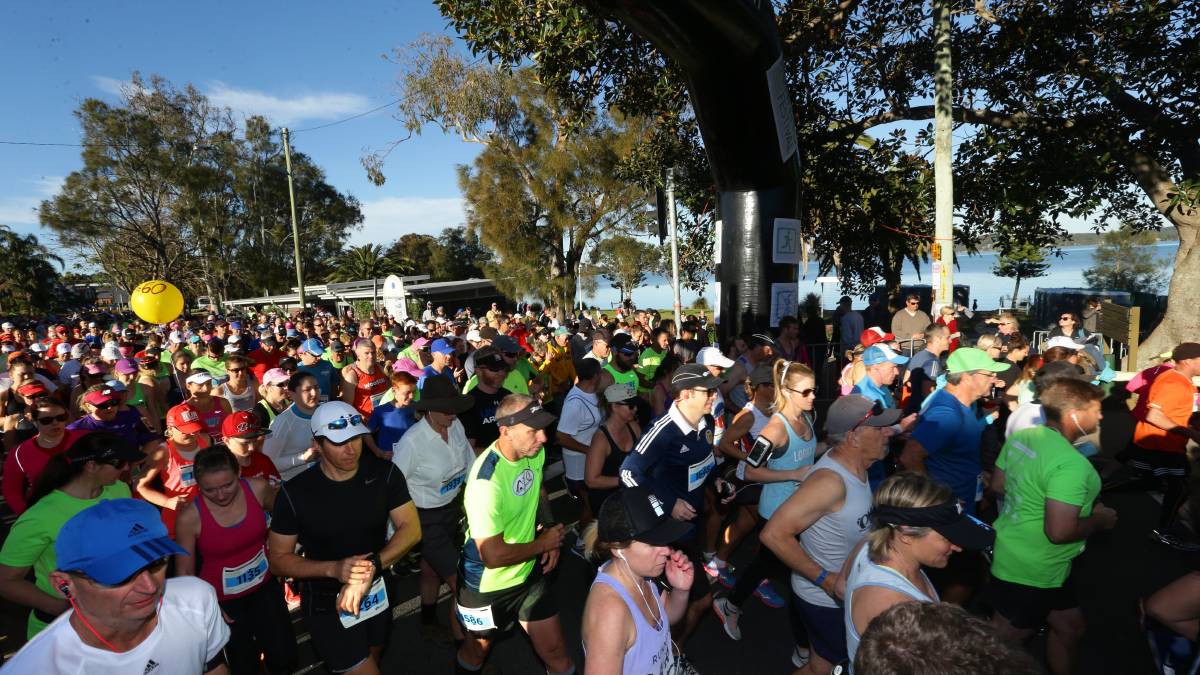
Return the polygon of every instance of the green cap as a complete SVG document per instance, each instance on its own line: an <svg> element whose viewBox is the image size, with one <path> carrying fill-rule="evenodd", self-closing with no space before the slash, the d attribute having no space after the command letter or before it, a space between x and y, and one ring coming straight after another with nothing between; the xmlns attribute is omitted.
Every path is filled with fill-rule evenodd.
<svg viewBox="0 0 1200 675"><path fill-rule="evenodd" d="M985 351L975 348L959 348L953 352L947 361L947 372L952 373L959 373L984 370L998 373L1009 369L1011 364L994 361Z"/></svg>

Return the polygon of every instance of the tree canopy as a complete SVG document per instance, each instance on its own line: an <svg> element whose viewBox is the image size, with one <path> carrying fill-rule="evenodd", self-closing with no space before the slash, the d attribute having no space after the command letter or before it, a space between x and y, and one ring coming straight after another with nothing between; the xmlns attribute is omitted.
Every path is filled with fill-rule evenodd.
<svg viewBox="0 0 1200 675"><path fill-rule="evenodd" d="M1170 222L1180 234L1168 312L1145 354L1158 352L1200 329L1200 318L1185 305L1200 293L1200 249L1192 253L1200 222L1200 131L1196 73L1200 66L1200 43L1192 27L1200 9L1198 0L1144 3L1127 0L1055 3L1032 0L1004 3L953 1L956 135L956 239L970 248L988 234L1003 246L1025 243L1047 245L1062 235L1065 218L1085 218L1099 227L1115 219L1145 230ZM921 186L930 182L920 157L933 141L928 127L919 124L931 119L933 45L929 15L900 0L775 0L779 29L785 45L804 176L804 224L825 269L838 262L844 287L862 292L880 270L920 257L929 219ZM599 99L628 113L653 116L661 122L655 140L663 149L679 138L698 141L684 82L670 62L625 27L607 20L591 5L552 0L438 0L439 7L474 51L511 67L533 59L540 81L580 110ZM908 161L915 164L908 178L893 171ZM677 163L697 158L695 151L675 154ZM704 198L685 205L703 213Z"/></svg>
<svg viewBox="0 0 1200 675"><path fill-rule="evenodd" d="M565 108L555 94L545 89L530 70L510 71L468 61L456 52L449 38L428 37L397 53L405 95L397 113L409 134L419 133L428 124L485 147L472 164L459 167L459 184L466 202L468 232L496 254L483 268L501 291L514 296L530 294L562 308L573 304L578 272L585 250L610 233L645 226L649 191L627 175L640 144L648 138L651 125L643 119L593 107L582 113ZM363 159L370 175L381 183L386 150Z"/></svg>
<svg viewBox="0 0 1200 675"><path fill-rule="evenodd" d="M1165 283L1164 274L1152 251L1146 248L1157 243L1155 237L1149 233L1136 231L1128 226L1104 233L1101 242L1093 252L1093 266L1084 271L1084 277L1089 286L1094 289L1146 293L1158 293Z"/></svg>
<svg viewBox="0 0 1200 675"><path fill-rule="evenodd" d="M113 106L96 99L84 99L76 113L83 130L82 168L68 175L60 192L40 205L40 221L56 233L64 246L98 262L108 276L126 290L147 279L164 279L177 284L185 294L220 298L242 293L284 292L292 285L294 265L285 167L276 132L263 117L251 117L239 128L228 109L215 107L191 85L179 90L161 77L143 78L137 73L123 89L121 105ZM349 231L363 221L357 200L328 185L322 170L301 152L292 155L303 267L309 277L322 278Z"/></svg>
<svg viewBox="0 0 1200 675"><path fill-rule="evenodd" d="M73 295L64 286L60 271L64 264L63 259L53 253L32 234L21 235L4 225L0 225L0 313L42 313L64 308L74 300Z"/></svg>
<svg viewBox="0 0 1200 675"><path fill-rule="evenodd" d="M659 247L625 235L616 235L601 241L593 250L593 260L602 276L609 281L620 293L622 300L631 300L633 291L643 284L647 275L661 271L661 252Z"/></svg>
<svg viewBox="0 0 1200 675"><path fill-rule="evenodd" d="M1026 243L1011 247L1004 253L1000 255L992 271L998 276L1014 279L1014 288L1011 298L1011 306L1016 306L1019 298L1020 284L1022 280L1044 276L1050 267L1042 248L1034 244Z"/></svg>

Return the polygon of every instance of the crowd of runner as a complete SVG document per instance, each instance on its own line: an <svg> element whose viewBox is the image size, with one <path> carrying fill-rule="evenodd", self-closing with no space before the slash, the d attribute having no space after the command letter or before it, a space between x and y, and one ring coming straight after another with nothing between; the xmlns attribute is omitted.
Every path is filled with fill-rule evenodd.
<svg viewBox="0 0 1200 675"><path fill-rule="evenodd" d="M1155 540L1180 550L1197 550L1187 500L1200 360L1200 344L1187 342L1128 383L1115 383L1084 317L1064 311L1054 333L1035 350L1011 313L989 318L980 336L959 329L972 312L951 306L932 321L912 295L893 316L873 305L860 313L843 297L828 338L819 311L719 345L704 314L676 323L645 311L590 312L563 318L549 307L448 312L430 303L418 319L305 313L199 317L156 326L100 314L54 322L23 317L0 325L0 419L3 435L3 497L16 519L0 550L0 597L29 610L25 646L1 668L12 673L292 673L300 657L289 612L298 612L325 669L337 673L377 673L392 631L397 575L418 574L422 640L457 645L446 672L485 673L494 639L520 626L548 673L711 673L689 654L689 639L701 621L719 621L727 638L789 655L798 673L1036 673L1073 674L1084 623L1073 565L1091 535L1115 527L1118 513L1101 502L1100 403L1115 386L1136 394L1134 442L1117 454L1126 470L1164 494ZM1200 573L1189 574L1145 600L1145 621L1163 668L1185 667L1200 628ZM564 553L595 574L582 616L583 665L574 663L552 588ZM788 611L791 643L761 642L738 626L752 599ZM572 524L556 521L546 483L560 475L580 517ZM449 625L439 621L437 603L444 583L454 602Z"/></svg>

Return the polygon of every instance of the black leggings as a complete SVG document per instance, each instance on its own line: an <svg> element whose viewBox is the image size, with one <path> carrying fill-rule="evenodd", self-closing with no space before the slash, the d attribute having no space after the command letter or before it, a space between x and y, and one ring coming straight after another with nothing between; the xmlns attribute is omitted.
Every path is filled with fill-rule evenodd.
<svg viewBox="0 0 1200 675"><path fill-rule="evenodd" d="M740 608L763 580L782 577L785 581L789 580L790 571L769 547L760 544L754 558L738 577L734 587L727 597L732 604ZM795 613L794 609L789 609L789 617L795 644L801 646L808 646L808 635L803 622ZM757 538L764 524L761 516L756 514L757 523L755 528L748 537ZM796 604L789 586L781 595L788 598L791 606Z"/></svg>
<svg viewBox="0 0 1200 675"><path fill-rule="evenodd" d="M230 671L234 675L259 673L259 652L265 655L265 668L268 673L293 673L299 660L296 638L279 583L273 576L248 595L220 602L220 607L233 621L229 626L231 633L225 649Z"/></svg>

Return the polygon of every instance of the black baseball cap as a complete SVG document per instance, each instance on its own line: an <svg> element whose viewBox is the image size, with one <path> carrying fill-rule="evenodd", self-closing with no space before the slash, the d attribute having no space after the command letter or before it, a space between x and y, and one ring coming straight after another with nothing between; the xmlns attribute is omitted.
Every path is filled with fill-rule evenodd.
<svg viewBox="0 0 1200 675"><path fill-rule="evenodd" d="M554 422L557 417L543 408L537 401L531 401L528 405L509 415L495 418L497 425L501 427L513 426L523 424L533 429L544 429Z"/></svg>
<svg viewBox="0 0 1200 675"><path fill-rule="evenodd" d="M953 498L940 504L926 507L906 508L880 505L871 510L871 515L876 527L897 526L927 527L932 528L952 543L964 549L977 550L987 549L994 545L996 534L994 528L964 512L958 500Z"/></svg>
<svg viewBox="0 0 1200 675"><path fill-rule="evenodd" d="M620 489L603 502L597 516L597 535L600 540L609 543L623 542L635 540L653 546L666 546L683 538L691 528L690 524L672 518L667 505L643 485Z"/></svg>
<svg viewBox="0 0 1200 675"><path fill-rule="evenodd" d="M506 362L497 348L491 345L487 345L478 349L474 353L474 363L476 369L482 368L494 371L510 370L510 365Z"/></svg>
<svg viewBox="0 0 1200 675"><path fill-rule="evenodd" d="M698 364L687 364L680 366L671 376L671 387L674 392L679 392L685 389L715 389L723 382L721 378L712 375L705 366Z"/></svg>
<svg viewBox="0 0 1200 675"><path fill-rule="evenodd" d="M633 341L632 336L626 333L621 333L614 336L610 342L610 348L614 351L620 352L631 355L635 355L639 353L639 348Z"/></svg>

